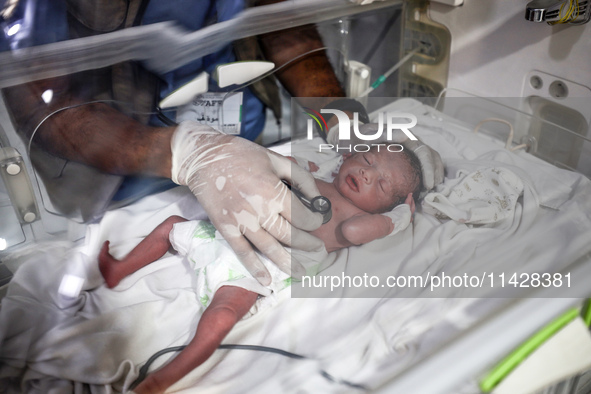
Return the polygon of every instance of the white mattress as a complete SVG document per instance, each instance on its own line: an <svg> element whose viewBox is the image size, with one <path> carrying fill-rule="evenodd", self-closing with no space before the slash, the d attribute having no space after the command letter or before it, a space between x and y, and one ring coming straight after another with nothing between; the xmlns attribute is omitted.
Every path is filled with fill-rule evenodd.
<svg viewBox="0 0 591 394"><path fill-rule="evenodd" d="M65 244L40 244L30 254L13 257L26 261L17 272L0 310L1 385L19 393L22 383L32 392L48 393L49 388L63 388L63 392L81 392L86 384L96 393L120 392L136 378L138 368L154 353L166 347L186 344L193 334L201 311L193 290L194 279L188 262L170 254L123 280L118 287L110 291L102 283L96 264L97 249L105 239L111 240L113 255L123 255L165 218L175 213L191 219L204 216L202 210L184 187L145 198L134 205L108 213L99 224L90 226L84 245L74 249ZM327 292L324 288L318 294L329 298L291 298L288 291L279 294L278 305L238 324L224 342L270 346L308 356L310 360L294 360L277 355L243 350L217 350L210 360L172 387L172 391L226 393L261 392L344 392L352 389L321 377L320 369L335 377L375 388L470 326L497 305L490 300L459 298L468 294L461 287L434 294L426 288L412 294L403 289L380 288L369 291L362 287ZM411 227L396 236L334 253L335 263L322 275L419 275L479 273L496 268L510 271L518 266L537 271L559 272L591 248L588 242L591 229L591 186L588 178L553 167L524 152L511 153L503 149L503 144L484 136L469 134L466 127L413 100L394 102L392 108L416 114L419 120L413 132L440 153L446 165L446 183L451 182L458 171L499 166L510 169L523 179L526 189L511 219L496 226L470 226L450 220L440 220L419 210ZM65 274L85 278L81 294L73 299L60 295L59 286ZM314 146L304 142L292 144L293 154L317 159ZM165 362L169 355L159 358L155 366ZM414 298L400 298L409 294Z"/></svg>

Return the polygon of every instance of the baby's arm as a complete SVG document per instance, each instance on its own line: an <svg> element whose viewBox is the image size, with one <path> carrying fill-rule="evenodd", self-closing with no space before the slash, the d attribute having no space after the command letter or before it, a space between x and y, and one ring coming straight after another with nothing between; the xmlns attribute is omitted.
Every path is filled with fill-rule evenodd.
<svg viewBox="0 0 591 394"><path fill-rule="evenodd" d="M406 217L409 210L411 216L415 210L415 204L411 194L409 194L406 199L404 204L398 205L393 211L383 214L364 214L352 217L341 224L341 232L344 238L355 245L359 245L373 241L373 240L382 238L390 234L403 230L412 220L412 216ZM400 216L405 216L400 218L402 220L394 220ZM403 211L402 215L397 214Z"/></svg>
<svg viewBox="0 0 591 394"><path fill-rule="evenodd" d="M340 227L342 235L346 240L354 245L361 245L377 239L385 237L393 231L394 226L391 220L383 215L379 214L371 214L367 213L352 217L343 222Z"/></svg>
<svg viewBox="0 0 591 394"><path fill-rule="evenodd" d="M235 286L223 286L217 290L211 303L204 312L200 320L194 337L184 350L168 364L150 375L133 390L138 394L151 393L162 393L169 387L207 360L219 346L225 337L233 327L250 309L256 301L258 294Z"/></svg>
<svg viewBox="0 0 591 394"><path fill-rule="evenodd" d="M124 258L120 260L115 259L109 252L109 241L105 241L99 254L99 269L109 288L113 288L124 278L163 256L170 248L169 234L174 224L187 220L178 216L171 216L159 225L147 236Z"/></svg>

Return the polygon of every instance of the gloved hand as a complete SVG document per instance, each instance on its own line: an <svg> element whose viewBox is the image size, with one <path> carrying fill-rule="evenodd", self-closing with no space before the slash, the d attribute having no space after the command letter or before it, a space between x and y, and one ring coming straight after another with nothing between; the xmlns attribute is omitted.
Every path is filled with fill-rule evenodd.
<svg viewBox="0 0 591 394"><path fill-rule="evenodd" d="M327 138L328 143L338 147L341 152L357 144L395 143L400 144L406 149L413 151L417 156L420 162L423 176L423 185L426 190L430 190L443 181L444 175L444 167L439 153L432 149L427 145L418 140L410 140L406 134L400 130L392 130L392 140L386 140L387 134L385 128L380 139L369 141L360 140L352 130L351 133L351 140L343 141L338 140L338 123L329 132ZM379 126L377 123L367 123L359 126L359 132L364 135L372 135L377 133Z"/></svg>
<svg viewBox="0 0 591 394"><path fill-rule="evenodd" d="M297 275L305 274L304 267L292 261L290 255L280 243L304 250L317 250L323 246L322 241L306 232L318 228L322 222L322 216L307 209L289 190L281 180L286 180L308 197L312 198L320 194L311 175L290 160L242 138L226 135L210 127L194 122L189 121L179 124L172 137L172 179L175 183L188 186L206 211L211 221L223 236L252 275L264 286L271 283L270 275L254 251L253 245L274 262L283 271L290 274L292 267Z"/></svg>

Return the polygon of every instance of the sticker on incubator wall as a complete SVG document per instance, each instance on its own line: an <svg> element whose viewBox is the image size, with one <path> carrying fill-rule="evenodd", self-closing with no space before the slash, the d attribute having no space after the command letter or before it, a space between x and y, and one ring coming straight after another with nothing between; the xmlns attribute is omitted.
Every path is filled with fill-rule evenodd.
<svg viewBox="0 0 591 394"><path fill-rule="evenodd" d="M222 131L227 134L240 134L243 96L242 92L231 93L223 92L209 92L198 95L188 104L178 109L176 118L177 122L191 120L208 125Z"/></svg>

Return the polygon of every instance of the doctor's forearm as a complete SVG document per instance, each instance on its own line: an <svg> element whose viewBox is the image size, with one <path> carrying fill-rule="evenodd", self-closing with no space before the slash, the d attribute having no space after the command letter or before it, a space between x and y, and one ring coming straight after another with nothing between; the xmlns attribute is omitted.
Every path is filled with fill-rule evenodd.
<svg viewBox="0 0 591 394"><path fill-rule="evenodd" d="M281 70L276 74L279 80L293 97L344 97L345 93L340 84L324 51L321 50L308 55ZM269 33L259 37L263 51L267 59L274 62L278 67L299 56L316 49L322 48L324 45L316 28L312 25L298 27ZM265 5L282 1L283 0L259 0L256 5Z"/></svg>
<svg viewBox="0 0 591 394"><path fill-rule="evenodd" d="M33 137L33 141L51 154L94 167L104 172L121 175L139 174L170 177L170 166L171 160L170 141L174 128L157 128L145 126L104 103L87 104L75 106L85 101L73 98L60 86L64 85L57 81L42 81L36 83L8 88L3 91L5 99L12 115L19 133L27 145L36 127L47 116L53 112L69 106L75 107L57 112L47 119L38 129ZM54 99L48 104L42 101L41 94L46 86L55 87Z"/></svg>
<svg viewBox="0 0 591 394"><path fill-rule="evenodd" d="M294 97L344 97L344 92L324 51L314 52L287 66L277 74L280 81ZM323 44L316 30L312 25L270 33L260 37L265 55L279 67L294 58L313 50L322 48Z"/></svg>

